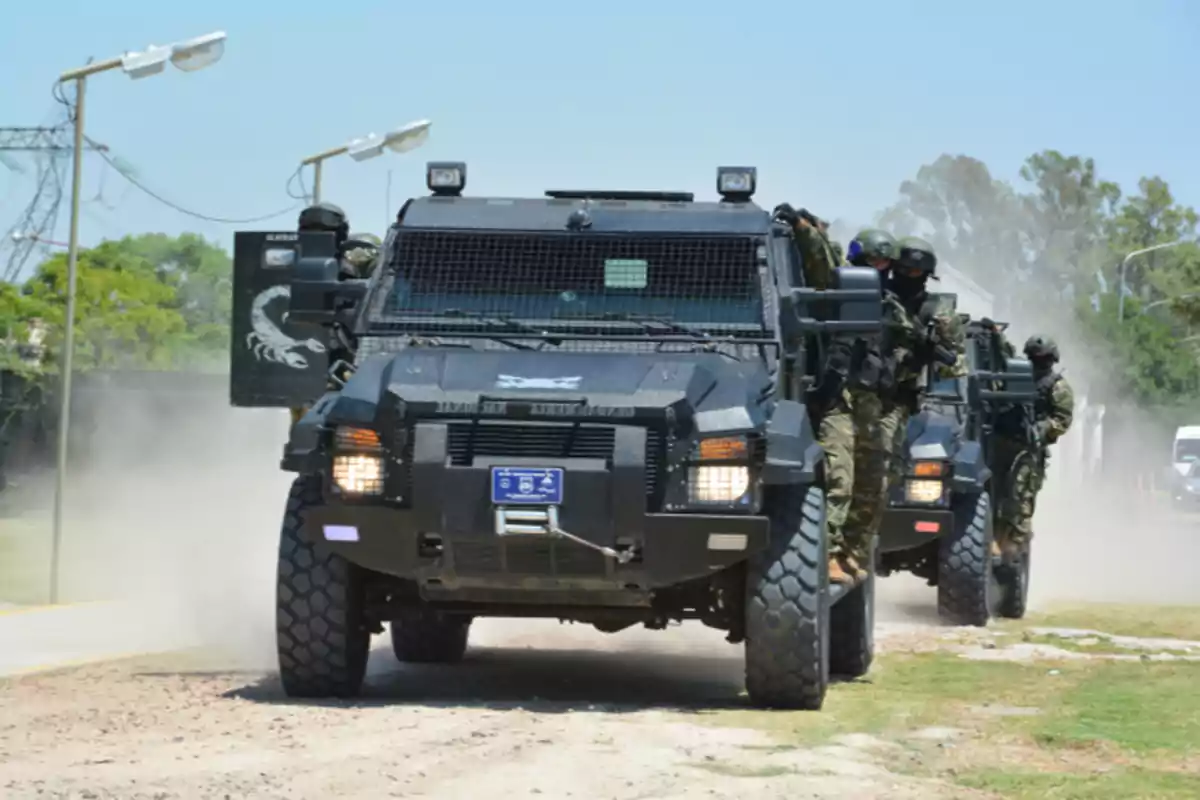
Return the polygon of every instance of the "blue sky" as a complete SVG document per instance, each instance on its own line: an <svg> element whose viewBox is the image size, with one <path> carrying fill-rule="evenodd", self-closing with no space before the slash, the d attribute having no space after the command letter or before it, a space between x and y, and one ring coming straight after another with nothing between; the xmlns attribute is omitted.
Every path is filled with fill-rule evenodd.
<svg viewBox="0 0 1200 800"><path fill-rule="evenodd" d="M135 167L145 184L187 208L221 217L246 218L290 206L284 184L302 156L420 118L434 120L430 142L421 150L360 163L342 157L325 164L324 196L348 209L353 227L380 232L405 196L422 192L425 160L468 161L470 194L539 194L546 188L677 188L710 196L717 164L753 164L759 167L761 203L789 200L829 218L864 220L893 200L900 182L945 151L981 157L999 176L1012 178L1025 156L1044 147L1093 156L1103 175L1131 189L1141 174L1162 174L1182 201L1200 206L1200 159L1195 156L1200 66L1200 5L1187 0L950 2L946 0L807 2L615 0L593 3L536 0L436 3L378 2L160 2L60 2L11 4L0 30L0 125L36 125L54 110L49 90L58 72L85 62L221 29L230 34L224 59L213 68L188 75L175 70L136 83L114 71L89 82L87 132ZM236 226L199 222L150 200L91 157L85 170L83 242L145 231L198 231L229 246ZM27 200L32 184L0 166L0 230L7 229ZM294 223L294 211L260 227L286 229ZM55 235L66 238L65 205ZM393 181L391 209L385 204L389 170Z"/></svg>

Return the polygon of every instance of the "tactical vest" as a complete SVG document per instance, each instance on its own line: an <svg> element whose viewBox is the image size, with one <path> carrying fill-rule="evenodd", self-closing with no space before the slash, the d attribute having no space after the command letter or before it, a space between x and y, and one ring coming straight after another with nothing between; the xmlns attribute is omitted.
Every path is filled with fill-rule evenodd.
<svg viewBox="0 0 1200 800"><path fill-rule="evenodd" d="M849 380L850 384L870 391L876 391L889 388L893 380L882 351L882 344L879 337L861 337L855 340L852 352Z"/></svg>
<svg viewBox="0 0 1200 800"><path fill-rule="evenodd" d="M936 302L924 292L909 298L894 295L912 327L911 331L886 325L881 344L884 380L883 389L905 402L914 400L922 367L921 346L921 329L927 316L936 309Z"/></svg>
<svg viewBox="0 0 1200 800"><path fill-rule="evenodd" d="M1052 392L1054 387L1062 378L1061 374L1051 370L1036 380L1036 397L1034 405L1035 415L1038 420L1048 419L1053 410Z"/></svg>

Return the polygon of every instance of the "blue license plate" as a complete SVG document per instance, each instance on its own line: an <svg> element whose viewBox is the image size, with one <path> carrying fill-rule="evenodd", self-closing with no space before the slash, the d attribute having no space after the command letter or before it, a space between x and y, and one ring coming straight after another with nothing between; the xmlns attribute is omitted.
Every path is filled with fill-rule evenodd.
<svg viewBox="0 0 1200 800"><path fill-rule="evenodd" d="M564 469L558 468L492 467L492 502L496 504L527 504L560 505L563 499L563 483Z"/></svg>

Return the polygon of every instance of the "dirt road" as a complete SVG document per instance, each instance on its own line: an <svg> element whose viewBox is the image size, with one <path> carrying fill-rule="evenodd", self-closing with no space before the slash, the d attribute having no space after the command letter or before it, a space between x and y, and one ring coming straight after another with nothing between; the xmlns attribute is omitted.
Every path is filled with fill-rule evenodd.
<svg viewBox="0 0 1200 800"><path fill-rule="evenodd" d="M452 668L400 668L380 636L365 697L358 703L303 704L286 701L266 664L220 653L182 655L91 667L0 682L0 796L7 798L283 798L480 797L533 798L737 798L752 788L759 798L970 796L890 773L868 736L810 750L779 747L760 731L713 724L713 713L743 705L741 648L725 644L720 633L689 625L664 632L631 631L612 636L554 623L478 622L467 662ZM883 634L901 632L913 626L883 622Z"/></svg>

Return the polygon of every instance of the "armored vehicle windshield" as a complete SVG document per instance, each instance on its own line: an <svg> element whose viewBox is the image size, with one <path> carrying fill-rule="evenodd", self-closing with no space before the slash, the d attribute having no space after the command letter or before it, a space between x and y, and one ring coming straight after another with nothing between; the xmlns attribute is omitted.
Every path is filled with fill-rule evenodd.
<svg viewBox="0 0 1200 800"><path fill-rule="evenodd" d="M499 334L567 349L595 349L598 342L627 346L662 339L737 341L746 344L774 338L764 299L772 287L765 260L768 214L756 207L640 201L510 200L423 198L415 201L389 239L386 263L370 300L365 326L365 334L436 333L441 337L494 338Z"/></svg>

